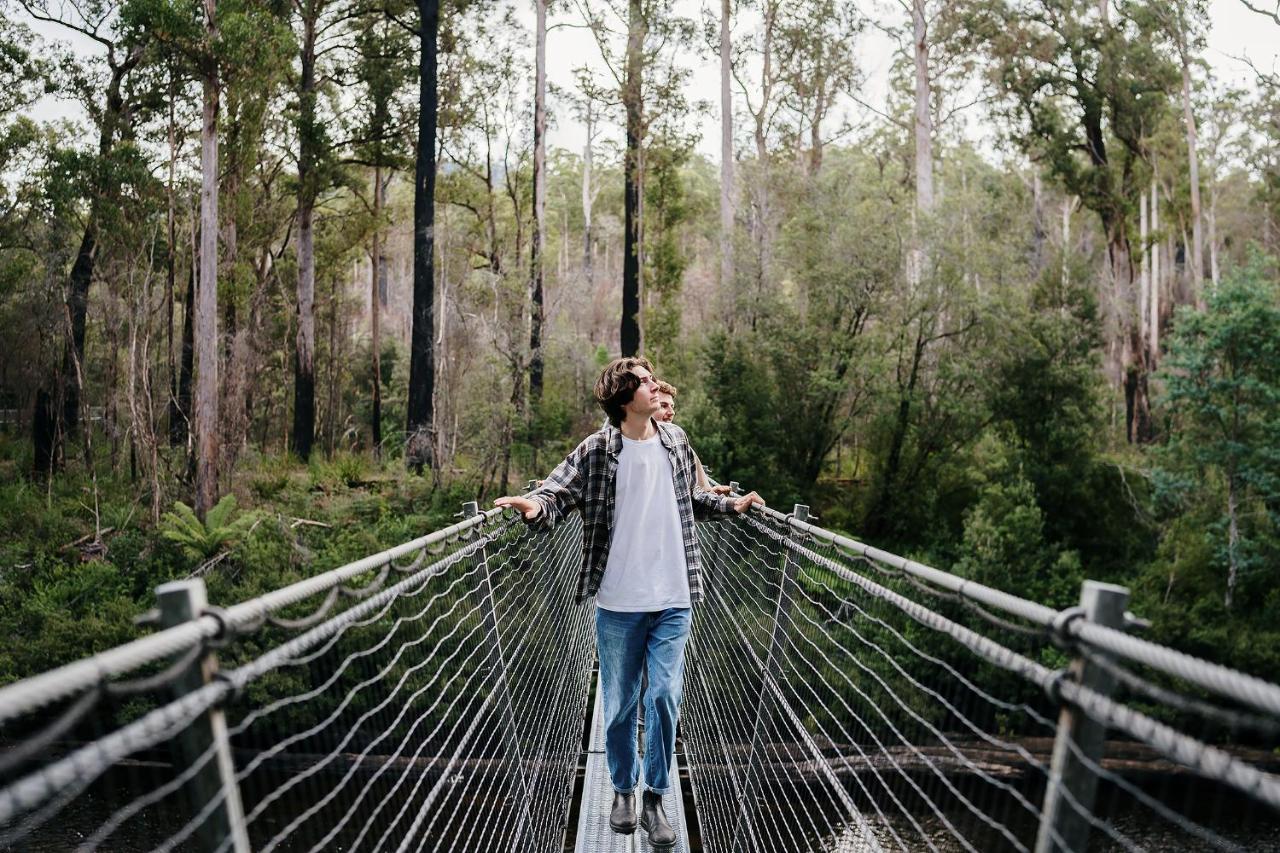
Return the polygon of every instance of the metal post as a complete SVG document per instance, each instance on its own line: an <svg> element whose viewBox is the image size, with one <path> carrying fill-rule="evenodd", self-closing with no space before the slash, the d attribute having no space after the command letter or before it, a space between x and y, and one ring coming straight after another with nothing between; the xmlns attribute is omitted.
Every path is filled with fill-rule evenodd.
<svg viewBox="0 0 1280 853"><path fill-rule="evenodd" d="M1092 719L1080 709L1063 703L1060 710L1049 776L1035 850L1039 853L1072 853L1086 849L1091 824L1087 817L1093 810L1098 778L1081 759L1081 755L1096 765L1101 762L1105 746L1106 726ZM1082 618L1113 628L1123 628L1129 593L1128 588L1086 580L1082 589L1079 609L1074 612ZM1069 677L1103 695L1110 695L1115 686L1114 677L1098 667L1089 665L1082 656L1077 656L1069 666ZM1079 753L1070 748L1073 741Z"/></svg>
<svg viewBox="0 0 1280 853"><path fill-rule="evenodd" d="M221 806L212 812L197 830L195 837L200 849L210 852L222 848L229 837L233 853L251 853L241 798L232 758L225 715L220 707L212 707L174 739L176 754L175 766L180 770L198 761L212 746L214 750L213 756L185 787L193 814L203 809L221 793L223 797ZM193 579L163 584L156 589L161 626L166 628L199 618L207 608L207 591L202 579ZM199 658L173 685L176 696L183 696L210 683L218 668L217 656L210 651Z"/></svg>
<svg viewBox="0 0 1280 853"><path fill-rule="evenodd" d="M497 687L502 719L503 733L508 758L514 765L519 778L522 801L520 816L512 842L512 849L517 849L528 822L532 793L525 773L525 769L507 676L507 667L497 622L496 607L491 568L488 560L487 547L482 547L478 552L483 574L483 583L477 594L477 598L486 636L493 635L492 646L497 663ZM464 502L461 514L464 518L471 518L480 513L477 501Z"/></svg>
<svg viewBox="0 0 1280 853"><path fill-rule="evenodd" d="M774 677L780 674L787 634L785 623L790 621L792 600L788 592L788 583L794 583L796 567L789 550L784 545L780 569L778 593L775 604L770 646L762 672L761 699L758 705L748 760L745 788L735 826L731 850L752 850L755 846L750 838L743 839L744 822L748 833L752 832L754 801L759 773L756 769L766 727L774 709L774 689L769 689L770 683L778 680ZM799 521L806 522L810 519L808 505L795 504L792 515Z"/></svg>

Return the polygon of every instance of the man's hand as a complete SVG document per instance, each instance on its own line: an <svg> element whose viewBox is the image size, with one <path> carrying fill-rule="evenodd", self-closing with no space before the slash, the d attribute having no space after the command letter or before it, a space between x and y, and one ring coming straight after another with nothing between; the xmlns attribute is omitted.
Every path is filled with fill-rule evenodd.
<svg viewBox="0 0 1280 853"><path fill-rule="evenodd" d="M711 486L710 491L714 494L721 496L730 494L732 490L732 486L726 484Z"/></svg>
<svg viewBox="0 0 1280 853"><path fill-rule="evenodd" d="M765 501L754 491L753 491L734 500L734 511L740 514L747 512L752 505L765 506Z"/></svg>
<svg viewBox="0 0 1280 853"><path fill-rule="evenodd" d="M510 496L508 497L501 497L495 500L495 506L504 507L510 507L522 513L525 519L532 520L536 518L541 513L542 508L541 504L524 497L516 496Z"/></svg>

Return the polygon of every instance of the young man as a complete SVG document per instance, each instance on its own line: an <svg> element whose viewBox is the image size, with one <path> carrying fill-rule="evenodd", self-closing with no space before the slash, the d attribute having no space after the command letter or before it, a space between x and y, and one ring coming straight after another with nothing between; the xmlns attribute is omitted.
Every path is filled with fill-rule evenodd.
<svg viewBox="0 0 1280 853"><path fill-rule="evenodd" d="M694 519L741 512L763 502L754 492L733 500L697 488L694 455L682 430L676 425L658 422L658 383L646 358L622 358L607 364L596 382L595 395L609 421L580 444L536 489L523 497L501 497L494 503L521 511L528 523L549 529L576 509L583 513L582 561L575 599L580 603L595 595L597 640L605 720L606 758L615 793L609 824L616 833L631 834L639 823L648 833L650 845L659 850L673 847L677 837L664 812L661 799L670 786L669 773L682 692L684 653L691 625L692 607L701 599L699 546L694 530ZM643 667L647 674L643 807L637 822L635 792L641 772L635 743Z"/></svg>

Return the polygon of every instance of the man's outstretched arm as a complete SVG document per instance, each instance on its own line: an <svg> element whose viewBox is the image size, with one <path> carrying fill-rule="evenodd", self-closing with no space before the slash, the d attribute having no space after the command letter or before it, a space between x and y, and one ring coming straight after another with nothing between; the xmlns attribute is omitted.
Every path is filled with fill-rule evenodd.
<svg viewBox="0 0 1280 853"><path fill-rule="evenodd" d="M736 497L717 494L711 491L695 487L692 494L692 500L696 517L704 520L717 515L741 514L747 512L752 505L766 506L765 502L755 491Z"/></svg>
<svg viewBox="0 0 1280 853"><path fill-rule="evenodd" d="M542 527L551 528L575 509L581 507L585 482L585 441L554 469L534 490L523 496L509 496L496 499L495 506L510 507L522 513L525 521Z"/></svg>

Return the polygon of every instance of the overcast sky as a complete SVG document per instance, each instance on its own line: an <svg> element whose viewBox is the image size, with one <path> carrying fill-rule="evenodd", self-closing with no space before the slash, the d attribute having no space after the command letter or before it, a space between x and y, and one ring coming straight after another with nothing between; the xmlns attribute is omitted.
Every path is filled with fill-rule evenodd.
<svg viewBox="0 0 1280 853"><path fill-rule="evenodd" d="M1261 69L1280 70L1280 25L1246 9L1239 0L1210 0L1212 28L1205 57L1220 82L1252 87L1256 76L1245 63L1234 57L1247 57ZM568 90L574 86L573 69L585 64L605 72L593 39L585 30L559 27L548 34L548 80ZM702 137L698 149L712 160L719 161L719 56L693 54L687 58L694 71L689 87L690 101L707 100L714 104L710 114L698 118ZM867 77L861 99L879 107L884 107L889 72L896 46L881 31L872 29L859 41L858 54L862 72ZM567 109L555 109L555 125L548 133L549 145L581 150L586 134ZM895 16L905 17L897 3L880 0L863 0L862 9L886 24L899 24ZM677 0L677 5L685 15L699 19L703 8L719 9L719 0ZM531 2L529 11L521 16L532 32L534 21ZM576 20L565 14L552 17L552 22ZM854 119L859 115L851 103L846 106ZM1266 6L1266 0L1254 4Z"/></svg>
<svg viewBox="0 0 1280 853"><path fill-rule="evenodd" d="M1211 28L1206 58L1219 82L1251 87L1256 76L1240 58L1247 57L1263 70L1280 71L1280 25L1247 10L1239 0L1210 0ZM585 64L605 71L593 38L585 30L561 26L548 34L548 80L568 91L574 88L574 69ZM688 92L691 101L707 100L714 106L707 114L694 117L701 132L699 150L715 161L719 159L719 65L717 56L692 51L686 59L693 70ZM887 76L896 46L878 30L872 29L859 40L858 56L865 83L861 99L883 107L887 88ZM551 104L555 122L549 133L549 145L580 151L583 145L585 131L562 105ZM887 24L898 24L903 12L893 0L864 0L863 10ZM74 104L46 99L37 106L38 115L45 118L84 117ZM681 13L699 19L703 8L719 10L718 0L676 0ZM64 29L32 23L37 32L49 39L66 39ZM518 18L533 30L533 3L524 1ZM568 10L573 8L572 3L555 3L566 12L552 17L552 23L578 21ZM96 48L84 39L76 48L89 52ZM852 118L859 117L851 104L847 105Z"/></svg>

